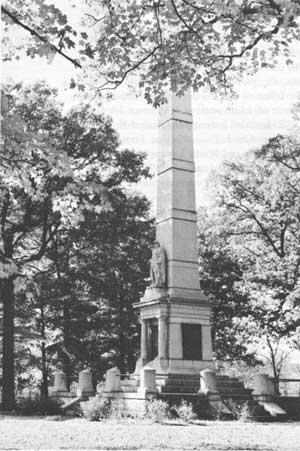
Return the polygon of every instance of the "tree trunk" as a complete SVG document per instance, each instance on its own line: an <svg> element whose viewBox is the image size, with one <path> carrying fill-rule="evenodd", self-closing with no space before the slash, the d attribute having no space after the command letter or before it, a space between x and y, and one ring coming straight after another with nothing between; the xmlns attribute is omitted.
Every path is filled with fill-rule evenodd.
<svg viewBox="0 0 300 451"><path fill-rule="evenodd" d="M47 360L46 353L45 342L43 341L41 346L42 356L42 375L41 394L41 398L43 401L47 401L48 399L48 379Z"/></svg>
<svg viewBox="0 0 300 451"><path fill-rule="evenodd" d="M41 335L42 339L41 348L41 358L42 356L41 363L42 374L41 393L41 399L45 401L48 400L48 377L47 358L45 340L46 340L45 321L44 307L41 299L40 306L41 317L40 315L41 322Z"/></svg>
<svg viewBox="0 0 300 451"><path fill-rule="evenodd" d="M2 404L3 410L10 411L14 409L15 405L14 376L14 308L15 310L14 301L15 303L14 294L14 278L9 278L7 279L3 279L1 285L1 292L3 303L3 357L2 361L3 373L2 396Z"/></svg>
<svg viewBox="0 0 300 451"><path fill-rule="evenodd" d="M67 304L68 300L64 298L63 313L63 336L64 350L62 354L62 356L63 370L66 376L66 385L68 390L70 389L71 379L72 374L71 373L71 365L70 356L69 354L70 348L69 344L71 340L70 325L70 316L69 309Z"/></svg>

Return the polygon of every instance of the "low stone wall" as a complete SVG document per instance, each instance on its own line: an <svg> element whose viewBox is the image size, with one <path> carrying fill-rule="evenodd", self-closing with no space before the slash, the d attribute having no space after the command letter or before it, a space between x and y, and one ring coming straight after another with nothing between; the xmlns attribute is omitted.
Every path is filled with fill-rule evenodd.
<svg viewBox="0 0 300 451"><path fill-rule="evenodd" d="M276 399L277 404L283 409L285 410L289 418L295 419L296 420L300 420L300 397L289 397L281 396Z"/></svg>

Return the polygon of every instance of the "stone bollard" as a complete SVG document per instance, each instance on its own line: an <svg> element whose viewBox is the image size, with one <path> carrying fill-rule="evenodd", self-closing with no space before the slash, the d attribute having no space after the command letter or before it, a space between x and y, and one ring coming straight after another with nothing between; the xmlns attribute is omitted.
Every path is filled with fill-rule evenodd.
<svg viewBox="0 0 300 451"><path fill-rule="evenodd" d="M206 369L200 372L200 388L198 393L207 395L211 398L209 399L218 400L219 396L218 392L217 387L216 375L214 371L210 369Z"/></svg>
<svg viewBox="0 0 300 451"><path fill-rule="evenodd" d="M273 398L276 394L275 387L274 383L267 374L256 374L254 377L253 383L254 389L252 394L255 398L260 400L263 401L267 401Z"/></svg>
<svg viewBox="0 0 300 451"><path fill-rule="evenodd" d="M120 372L120 370L116 367L114 367L106 372L105 386L104 389L105 392L116 392L121 391Z"/></svg>
<svg viewBox="0 0 300 451"><path fill-rule="evenodd" d="M66 374L62 371L58 371L54 373L54 392L67 392L67 386L66 384L67 382L66 378Z"/></svg>
<svg viewBox="0 0 300 451"><path fill-rule="evenodd" d="M85 369L79 373L79 381L77 395L80 396L92 396L94 393L92 382L92 373L89 369Z"/></svg>
<svg viewBox="0 0 300 451"><path fill-rule="evenodd" d="M152 368L148 367L145 367L141 369L140 374L140 385L138 389L138 394L142 396L142 397L146 397L147 394L152 394L157 392L156 385L156 370Z"/></svg>

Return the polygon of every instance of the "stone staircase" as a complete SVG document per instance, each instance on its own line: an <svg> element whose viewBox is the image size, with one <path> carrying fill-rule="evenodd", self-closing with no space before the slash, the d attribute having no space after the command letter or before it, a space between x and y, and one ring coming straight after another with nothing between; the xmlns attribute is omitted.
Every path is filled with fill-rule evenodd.
<svg viewBox="0 0 300 451"><path fill-rule="evenodd" d="M157 379L161 394L196 394L200 387L200 377L193 375L171 374L166 378L158 376ZM217 375L217 389L222 399L225 398L229 398L243 400L251 400L251 390L245 388L243 383L238 378L234 378L224 375Z"/></svg>
<svg viewBox="0 0 300 451"><path fill-rule="evenodd" d="M156 381L157 379L158 390L161 395L181 396L184 395L196 395L200 387L200 377L197 375L175 374L161 375L163 374L157 374ZM251 390L245 388L242 382L237 378L230 377L225 375L217 375L217 388L222 399L231 398L231 399L244 401L251 400ZM124 393L135 393L139 385L139 378L131 374L129 377L121 381L121 387Z"/></svg>
<svg viewBox="0 0 300 451"><path fill-rule="evenodd" d="M227 399L229 398L235 400L247 401L252 399L251 392L252 394L252 389L245 388L244 383L239 379L234 377L230 377L225 375L216 375L217 383L217 388L220 395L222 399Z"/></svg>
<svg viewBox="0 0 300 451"><path fill-rule="evenodd" d="M200 382L200 375L174 374L162 375L164 374L156 374L156 380L158 391L157 398L167 401L171 407L179 405L183 399L192 404L199 418L216 417L216 415L224 419L235 419L234 411L244 406L251 411L257 421L274 421L275 417L271 415L263 404L252 397L252 389L245 388L243 382L237 378L219 374L216 375L218 395L216 399L199 394ZM140 383L139 376L129 375L121 381L121 388L126 398L127 393L130 398L137 392ZM276 420L286 417L276 415ZM273 403L265 403L271 407ZM298 411L298 402L297 406L293 409Z"/></svg>

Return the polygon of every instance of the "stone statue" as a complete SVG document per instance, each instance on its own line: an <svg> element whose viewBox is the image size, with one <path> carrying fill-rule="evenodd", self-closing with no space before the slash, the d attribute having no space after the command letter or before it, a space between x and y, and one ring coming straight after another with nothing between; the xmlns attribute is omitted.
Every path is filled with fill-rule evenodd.
<svg viewBox="0 0 300 451"><path fill-rule="evenodd" d="M152 282L152 286L166 286L166 257L165 250L158 241L154 241L154 246L152 250L152 258L150 262L150 275Z"/></svg>

